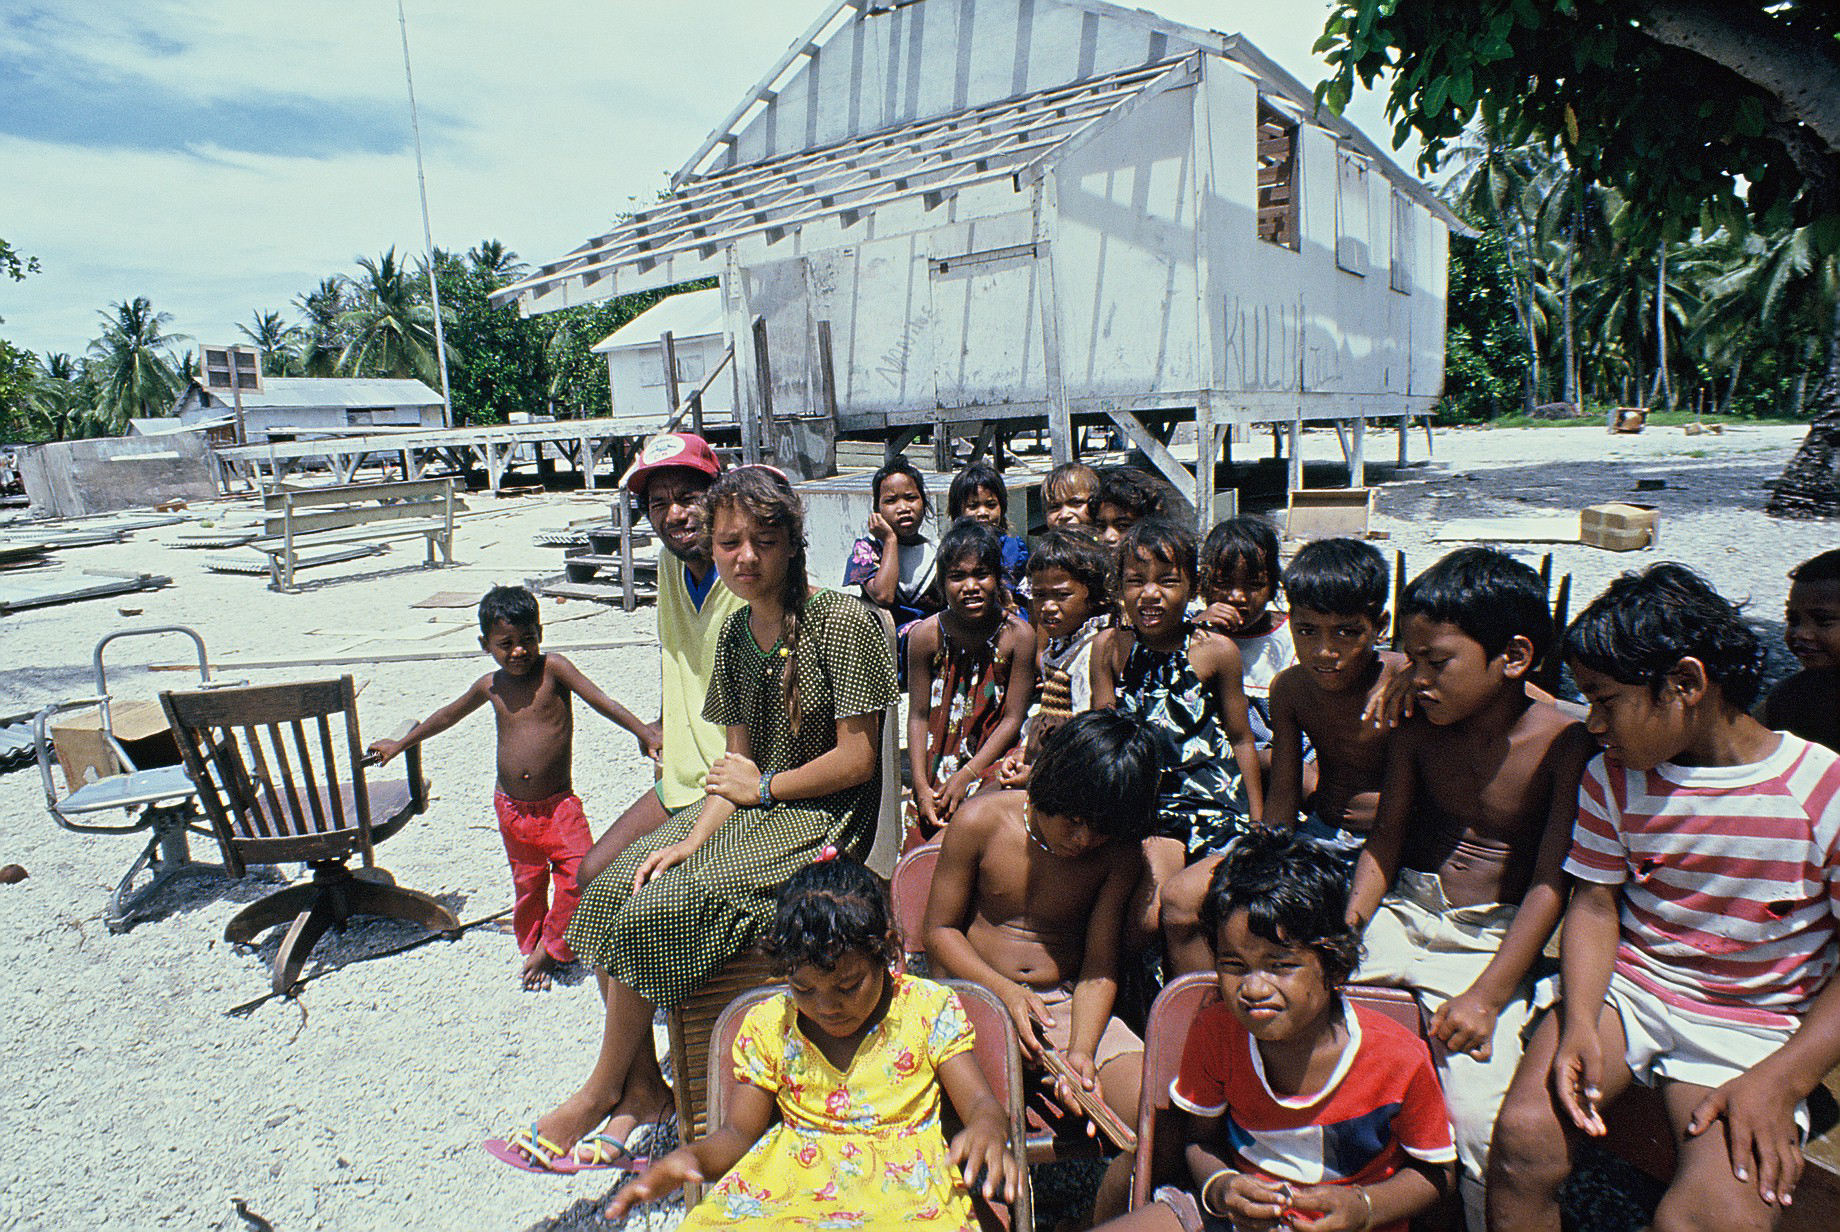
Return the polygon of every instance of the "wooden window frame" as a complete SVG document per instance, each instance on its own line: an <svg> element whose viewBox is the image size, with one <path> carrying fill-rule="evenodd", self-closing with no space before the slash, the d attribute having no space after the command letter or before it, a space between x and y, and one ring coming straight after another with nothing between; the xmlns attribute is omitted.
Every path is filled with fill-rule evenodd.
<svg viewBox="0 0 1840 1232"><path fill-rule="evenodd" d="M1256 196L1256 234L1261 241L1300 252L1301 233L1299 157L1301 124L1261 98L1257 106L1255 138Z"/></svg>

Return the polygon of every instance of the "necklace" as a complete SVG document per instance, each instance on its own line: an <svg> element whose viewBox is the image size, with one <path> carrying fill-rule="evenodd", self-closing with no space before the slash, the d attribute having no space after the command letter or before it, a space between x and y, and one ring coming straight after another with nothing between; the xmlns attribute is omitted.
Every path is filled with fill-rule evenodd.
<svg viewBox="0 0 1840 1232"><path fill-rule="evenodd" d="M1025 800L1024 809L1025 830L1032 842L1044 852L1052 856L1056 854L1037 830L1033 812L1032 801Z"/></svg>

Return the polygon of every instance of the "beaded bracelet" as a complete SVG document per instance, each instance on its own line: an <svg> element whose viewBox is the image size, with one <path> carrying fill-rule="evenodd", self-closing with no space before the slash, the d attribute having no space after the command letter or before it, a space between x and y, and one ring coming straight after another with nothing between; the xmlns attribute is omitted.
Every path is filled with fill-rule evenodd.
<svg viewBox="0 0 1840 1232"><path fill-rule="evenodd" d="M771 772L760 775L759 784L759 807L764 809L773 806L774 800L771 791L771 781L774 776Z"/></svg>

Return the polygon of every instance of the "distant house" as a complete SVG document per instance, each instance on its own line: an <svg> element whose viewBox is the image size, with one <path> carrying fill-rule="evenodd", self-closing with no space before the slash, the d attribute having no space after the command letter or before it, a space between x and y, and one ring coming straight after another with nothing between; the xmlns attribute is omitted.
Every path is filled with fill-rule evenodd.
<svg viewBox="0 0 1840 1232"><path fill-rule="evenodd" d="M643 415L666 418L672 409L667 394L661 336L671 333L680 403L698 389L722 361L727 345L722 294L718 287L669 296L618 329L591 349L607 356L613 415L621 417ZM733 379L726 375L717 379L704 395L705 416L720 415L725 421L733 414Z"/></svg>
<svg viewBox="0 0 1840 1232"><path fill-rule="evenodd" d="M439 393L415 379L265 377L260 390L245 391L242 397L246 438L254 444L278 436L348 435L372 429L441 429L443 404ZM173 414L183 427L218 425L234 417L234 406L226 391L206 390L194 380L176 402Z"/></svg>

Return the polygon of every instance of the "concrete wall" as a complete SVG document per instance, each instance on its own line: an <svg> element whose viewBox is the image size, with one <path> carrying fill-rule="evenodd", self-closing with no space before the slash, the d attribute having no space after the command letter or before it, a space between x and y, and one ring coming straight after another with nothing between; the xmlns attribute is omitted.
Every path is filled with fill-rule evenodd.
<svg viewBox="0 0 1840 1232"><path fill-rule="evenodd" d="M42 444L23 449L20 458L21 474L35 517L70 517L154 505L171 499L204 500L217 496L214 466L201 435L185 433L151 437L127 437Z"/></svg>

